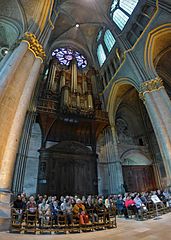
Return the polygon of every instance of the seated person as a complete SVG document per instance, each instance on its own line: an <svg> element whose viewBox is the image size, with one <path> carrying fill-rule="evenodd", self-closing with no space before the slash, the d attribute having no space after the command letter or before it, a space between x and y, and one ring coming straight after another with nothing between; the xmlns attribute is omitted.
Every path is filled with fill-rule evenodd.
<svg viewBox="0 0 171 240"><path fill-rule="evenodd" d="M58 204L58 200L57 202L54 196L51 198L51 201L49 205L51 213L52 219L55 223L56 225L58 222L58 215L60 208Z"/></svg>
<svg viewBox="0 0 171 240"><path fill-rule="evenodd" d="M98 222L98 217L96 209L94 204L93 204L91 195L89 195L86 202L86 209L89 215L91 221L94 222Z"/></svg>
<svg viewBox="0 0 171 240"><path fill-rule="evenodd" d="M35 216L37 209L37 205L35 201L34 196L30 196L29 200L26 205L27 211L29 214L28 220L32 222L32 224L34 220L36 220Z"/></svg>
<svg viewBox="0 0 171 240"><path fill-rule="evenodd" d="M121 193L120 195L119 193L118 198L116 202L116 205L118 213L120 214L124 214L124 217L127 218L128 218L128 215L127 210L125 206L125 203L123 199Z"/></svg>
<svg viewBox="0 0 171 240"><path fill-rule="evenodd" d="M29 200L26 205L26 207L29 213L35 213L37 209L37 205L35 201L34 196L30 196Z"/></svg>
<svg viewBox="0 0 171 240"><path fill-rule="evenodd" d="M99 213L103 213L104 212L106 208L104 204L103 203L103 199L101 198L99 198L97 204L96 203L96 208Z"/></svg>
<svg viewBox="0 0 171 240"><path fill-rule="evenodd" d="M41 202L38 206L39 219L39 223L40 225L47 224L48 224L50 219L51 213L49 204L46 203L46 199L44 197L42 203Z"/></svg>
<svg viewBox="0 0 171 240"><path fill-rule="evenodd" d="M15 213L19 216L17 217L19 221L20 220L23 218L23 213L25 209L25 204L23 200L22 199L21 195L19 193L17 196L17 199L14 201L13 206Z"/></svg>
<svg viewBox="0 0 171 240"><path fill-rule="evenodd" d="M140 194L136 194L135 198L134 199L137 210L138 210L139 216L141 216L143 212L144 212L148 211L145 205L142 201L140 197Z"/></svg>
<svg viewBox="0 0 171 240"><path fill-rule="evenodd" d="M60 207L62 211L63 214L66 214L66 218L67 222L68 225L72 223L73 215L72 211L73 207L72 206L71 199L68 197L66 197Z"/></svg>
<svg viewBox="0 0 171 240"><path fill-rule="evenodd" d="M100 197L98 200L97 204L96 205L96 209L98 217L99 217L99 215L103 216L102 215L104 216L104 220L109 219L109 213L106 213L107 208L106 207L104 203L103 205L103 199Z"/></svg>
<svg viewBox="0 0 171 240"><path fill-rule="evenodd" d="M86 214L86 210L84 205L83 205L81 200L79 199L77 199L76 202L75 206L74 204L73 212L76 217L77 218L79 219L79 223L81 224L85 224L89 222L88 215Z"/></svg>
<svg viewBox="0 0 171 240"><path fill-rule="evenodd" d="M132 210L135 215L137 215L138 212L135 201L133 200L132 199L129 194L126 198L125 202L125 206L128 210Z"/></svg>

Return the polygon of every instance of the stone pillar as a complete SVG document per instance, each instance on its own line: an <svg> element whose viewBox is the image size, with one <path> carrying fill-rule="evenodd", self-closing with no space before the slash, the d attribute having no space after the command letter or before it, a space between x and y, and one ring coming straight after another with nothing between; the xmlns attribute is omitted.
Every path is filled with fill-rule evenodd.
<svg viewBox="0 0 171 240"><path fill-rule="evenodd" d="M159 78L157 78L152 80L144 82L141 86L140 97L143 100L150 118L156 137L160 149L164 164L167 178L167 185L171 185L171 105L170 100L163 85L163 81Z"/></svg>
<svg viewBox="0 0 171 240"><path fill-rule="evenodd" d="M107 161L109 173L109 193L121 193L122 191L123 180L122 169L121 163L118 154L118 152L116 140L116 133L114 127L109 127L105 129L105 137L106 145L107 157Z"/></svg>
<svg viewBox="0 0 171 240"><path fill-rule="evenodd" d="M11 81L16 70L20 64L22 60L28 49L28 45L26 42L22 42L19 44L20 45L16 47L11 55L5 63L1 70L0 71L0 101L5 93L6 88L9 82Z"/></svg>
<svg viewBox="0 0 171 240"><path fill-rule="evenodd" d="M24 55L22 50L21 52L22 58L20 56L21 61L16 67L15 63L15 68L7 73L9 80L4 93L0 103L0 132L1 130L0 147L1 150L0 155L0 217L0 221L8 222L10 215L9 208L10 210L9 199L11 189L11 185L13 177L13 173L15 164L16 155L23 126L26 114L28 109L32 94L33 94L39 73L43 57L44 59L45 54L42 47L34 35L30 33L25 33L25 39L22 40L22 44L24 47L27 43L28 48ZM10 227L6 224L1 224L2 228L7 227ZM17 61L17 57L13 60ZM9 75L12 74L12 77ZM6 214L4 217L4 213Z"/></svg>

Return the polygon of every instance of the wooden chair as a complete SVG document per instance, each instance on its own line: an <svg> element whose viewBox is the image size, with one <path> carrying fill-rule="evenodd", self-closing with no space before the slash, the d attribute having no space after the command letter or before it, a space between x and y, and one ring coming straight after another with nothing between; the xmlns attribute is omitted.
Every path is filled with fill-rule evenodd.
<svg viewBox="0 0 171 240"><path fill-rule="evenodd" d="M11 232L15 232L22 233L20 232L24 229L22 229L23 217L23 211L22 213L20 209L16 209L12 208L11 211L11 225L10 230Z"/></svg>
<svg viewBox="0 0 171 240"><path fill-rule="evenodd" d="M25 230L28 234L28 232L35 233L38 231L38 213L37 209L34 213L32 213L27 210L26 211L26 223Z"/></svg>
<svg viewBox="0 0 171 240"><path fill-rule="evenodd" d="M61 212L59 212L58 215L58 223L56 227L55 232L60 233L66 233L68 229L67 222L66 214L64 214Z"/></svg>
<svg viewBox="0 0 171 240"><path fill-rule="evenodd" d="M106 215L105 208L102 212L102 210L97 210L98 222L97 221L94 225L94 227L97 231L97 229L105 229L106 219Z"/></svg>
<svg viewBox="0 0 171 240"><path fill-rule="evenodd" d="M106 220L106 227L111 228L117 227L116 216L116 209L117 208L113 207L112 208L106 211L107 216L109 216L109 220L107 217Z"/></svg>
<svg viewBox="0 0 171 240"><path fill-rule="evenodd" d="M41 217L40 219L39 217L39 227L40 233L51 233L52 231L52 216L50 215L47 216L46 213L43 213Z"/></svg>
<svg viewBox="0 0 171 240"><path fill-rule="evenodd" d="M72 222L68 227L68 231L71 233L80 232L81 230L80 221L79 223L79 218L75 215L73 214Z"/></svg>

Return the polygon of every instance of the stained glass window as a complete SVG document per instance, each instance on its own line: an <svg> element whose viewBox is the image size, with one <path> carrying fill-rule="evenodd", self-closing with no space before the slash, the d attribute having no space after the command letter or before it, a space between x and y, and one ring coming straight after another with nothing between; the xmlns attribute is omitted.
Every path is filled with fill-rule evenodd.
<svg viewBox="0 0 171 240"><path fill-rule="evenodd" d="M111 12L110 14L113 20L118 26L122 31L127 22L129 18L139 1L140 0L113 0L113 2L111 6L110 12Z"/></svg>
<svg viewBox="0 0 171 240"><path fill-rule="evenodd" d="M99 44L97 48L97 55L100 66L102 66L106 59L106 55L103 47L102 44Z"/></svg>
<svg viewBox="0 0 171 240"><path fill-rule="evenodd" d="M78 68L85 68L87 65L87 61L85 57L77 51L71 50L73 49L65 48L57 48L59 49L55 49L52 53L52 56L56 57L56 58L60 63L60 64L64 65L69 66L71 61L74 59L76 59Z"/></svg>
<svg viewBox="0 0 171 240"><path fill-rule="evenodd" d="M110 52L115 43L115 39L114 39L113 35L109 29L107 30L106 31L104 35L104 41L107 48L109 52Z"/></svg>

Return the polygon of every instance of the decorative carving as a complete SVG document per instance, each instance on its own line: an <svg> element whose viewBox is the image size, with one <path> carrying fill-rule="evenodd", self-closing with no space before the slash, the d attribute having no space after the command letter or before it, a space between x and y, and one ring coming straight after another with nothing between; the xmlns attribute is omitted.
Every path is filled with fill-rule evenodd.
<svg viewBox="0 0 171 240"><path fill-rule="evenodd" d="M32 33L26 32L22 41L25 42L27 42L29 45L29 49L33 52L36 57L41 59L43 61L46 56L45 52L44 51L43 47L39 42L35 35Z"/></svg>
<svg viewBox="0 0 171 240"><path fill-rule="evenodd" d="M161 78L158 77L149 81L143 82L141 85L139 96L141 100L142 99L144 102L144 97L145 93L155 91L157 91L164 87L163 84L163 82Z"/></svg>

